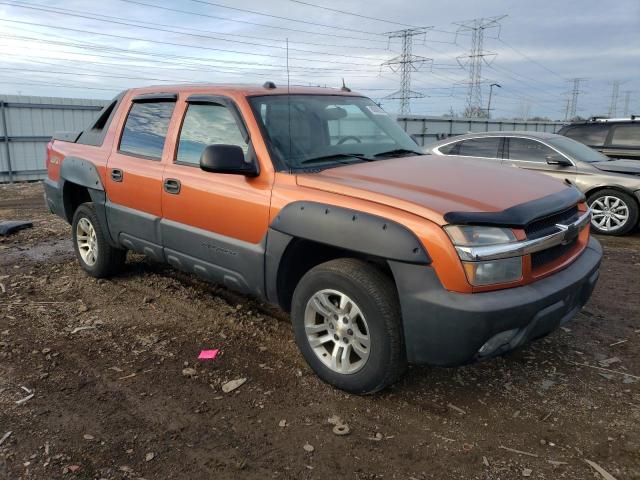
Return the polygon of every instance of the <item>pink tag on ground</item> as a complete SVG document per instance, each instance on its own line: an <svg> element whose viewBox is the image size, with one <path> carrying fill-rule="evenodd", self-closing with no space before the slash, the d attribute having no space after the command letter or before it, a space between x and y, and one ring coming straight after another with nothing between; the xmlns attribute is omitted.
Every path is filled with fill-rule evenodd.
<svg viewBox="0 0 640 480"><path fill-rule="evenodd" d="M214 349L212 350L204 350L200 352L198 359L203 360L211 360L215 359L219 351L219 349Z"/></svg>

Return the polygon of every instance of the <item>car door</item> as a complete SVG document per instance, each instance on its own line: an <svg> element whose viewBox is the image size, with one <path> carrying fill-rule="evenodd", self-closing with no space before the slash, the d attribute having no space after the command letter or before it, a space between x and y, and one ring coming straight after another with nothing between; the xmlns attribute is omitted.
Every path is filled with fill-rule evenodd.
<svg viewBox="0 0 640 480"><path fill-rule="evenodd" d="M112 237L116 238L127 248L145 253L152 258L159 260L163 258L159 233L159 222L162 216L161 197L164 165L162 161L169 124L174 111L176 94L143 94L133 98L130 108L116 135L117 140L108 161L106 178L108 199L107 206L107 215L109 227Z"/></svg>
<svg viewBox="0 0 640 480"><path fill-rule="evenodd" d="M572 161L556 150L545 144L535 139L519 137L507 137L505 144L505 158L503 162L505 165L532 170L553 176L560 179L568 179L574 182L576 169L575 165L565 165L554 163L558 161Z"/></svg>
<svg viewBox="0 0 640 480"><path fill-rule="evenodd" d="M271 175L262 171L256 178L239 174L213 173L202 170L199 164L201 153L210 144L240 145L248 161L257 161L246 126L235 104L225 96L193 95L178 104L181 125L175 139L174 156L167 163L164 172L162 199L163 216L161 230L165 254L168 262L178 268L190 271L238 290L259 293L256 288L262 289L263 279L265 236L268 228L271 187Z"/></svg>
<svg viewBox="0 0 640 480"><path fill-rule="evenodd" d="M499 165L501 161L501 154L503 137L495 136L483 136L485 137L469 138L450 143L437 148L438 153L445 155L452 155L470 157L474 157L474 160Z"/></svg>

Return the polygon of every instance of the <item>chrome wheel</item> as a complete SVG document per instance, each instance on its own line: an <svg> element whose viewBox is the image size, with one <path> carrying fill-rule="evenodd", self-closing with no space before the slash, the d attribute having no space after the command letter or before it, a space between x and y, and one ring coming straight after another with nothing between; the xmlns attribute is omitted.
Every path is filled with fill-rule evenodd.
<svg viewBox="0 0 640 480"><path fill-rule="evenodd" d="M595 199L590 206L592 210L592 225L604 232L611 232L619 229L625 225L629 219L629 208L623 200L614 196L603 196Z"/></svg>
<svg viewBox="0 0 640 480"><path fill-rule="evenodd" d="M85 216L79 219L76 228L76 240L78 248L78 251L85 264L92 266L96 264L98 253L98 246L96 232L91 222Z"/></svg>
<svg viewBox="0 0 640 480"><path fill-rule="evenodd" d="M357 304L345 294L335 290L324 289L314 294L307 303L304 316L304 326L307 339L313 351L323 364L335 372L343 374L353 374L365 366L370 353L370 334L365 318Z"/></svg>

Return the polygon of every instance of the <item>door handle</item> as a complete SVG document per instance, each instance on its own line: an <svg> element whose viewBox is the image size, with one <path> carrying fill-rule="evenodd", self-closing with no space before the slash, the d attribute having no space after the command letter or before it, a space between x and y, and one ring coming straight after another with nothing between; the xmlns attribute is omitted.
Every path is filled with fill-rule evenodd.
<svg viewBox="0 0 640 480"><path fill-rule="evenodd" d="M164 191L170 194L172 194L176 195L180 193L181 185L180 181L176 179L175 179L167 178L169 179L165 179L163 183Z"/></svg>
<svg viewBox="0 0 640 480"><path fill-rule="evenodd" d="M123 180L123 171L119 169L112 169L111 172L111 179L116 182L122 182Z"/></svg>

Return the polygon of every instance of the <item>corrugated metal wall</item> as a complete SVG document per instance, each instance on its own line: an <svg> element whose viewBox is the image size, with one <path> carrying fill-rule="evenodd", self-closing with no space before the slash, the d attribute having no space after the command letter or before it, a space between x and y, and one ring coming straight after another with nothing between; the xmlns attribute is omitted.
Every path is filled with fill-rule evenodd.
<svg viewBox="0 0 640 480"><path fill-rule="evenodd" d="M484 119L450 118L411 115L396 118L401 126L423 146L451 136L469 133L492 131L541 131L552 133L556 132L565 124L561 122L510 121L488 120Z"/></svg>
<svg viewBox="0 0 640 480"><path fill-rule="evenodd" d="M46 178L45 163L46 144L55 131L71 131L82 130L95 116L98 110L109 102L104 100L44 97L0 95L0 182L34 180ZM6 118L6 130L4 120Z"/></svg>

